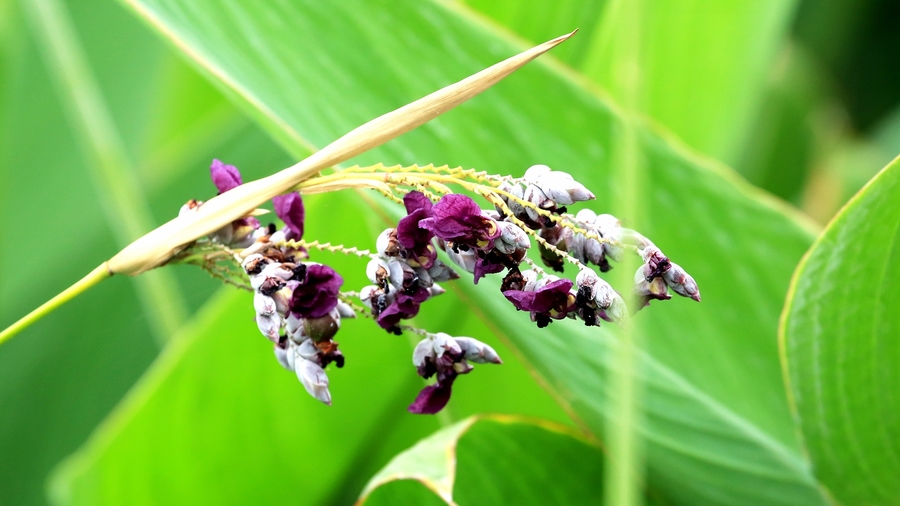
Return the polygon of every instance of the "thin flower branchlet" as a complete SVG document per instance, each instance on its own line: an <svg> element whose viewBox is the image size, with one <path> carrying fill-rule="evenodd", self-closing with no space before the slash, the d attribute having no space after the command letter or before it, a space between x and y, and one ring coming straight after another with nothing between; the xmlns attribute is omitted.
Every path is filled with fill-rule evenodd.
<svg viewBox="0 0 900 506"><path fill-rule="evenodd" d="M455 379L474 370L472 364L502 363L494 349L476 339L429 332L405 323L416 316L424 304L446 292L440 284L461 279L457 268L472 275L474 285L487 276L501 275L500 294L541 328L561 319L577 319L587 326L598 326L604 321L621 324L652 300L670 300L670 292L700 301L698 284L644 235L623 226L617 218L584 208L572 215L567 208L595 198L589 190L571 176L543 165L531 166L520 178L445 166L387 166L378 165L317 174L299 184L294 192L273 198L274 210L285 226L261 225L256 216L246 216L187 247L172 261L197 265L226 281L253 290L257 327L272 342L278 363L294 373L310 395L327 404L331 403L327 366L343 367L346 359L334 340L343 319L364 315L390 334L409 332L422 338L413 352L413 363L419 375L436 381L423 389L409 407L411 413L434 414L447 405ZM305 210L301 194L334 191L348 188L371 189L404 207L407 215L373 239L373 250L304 239ZM369 260L364 269L370 283L356 291L342 290L343 278L328 265L310 260L310 252L340 253ZM625 297L599 276L628 254L638 254L643 261ZM221 194L243 184L238 169L215 160L211 168L212 179ZM548 269L562 273L566 262L578 269L574 280L548 273ZM490 207L483 210L473 198L455 188L484 199ZM191 212L203 204L191 200L180 212ZM533 242L537 247L542 268L529 254Z"/></svg>

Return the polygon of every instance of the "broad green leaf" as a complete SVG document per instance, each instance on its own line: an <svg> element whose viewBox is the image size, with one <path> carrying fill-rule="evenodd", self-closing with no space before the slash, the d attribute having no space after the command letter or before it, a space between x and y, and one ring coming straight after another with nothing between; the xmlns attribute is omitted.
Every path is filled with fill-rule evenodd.
<svg viewBox="0 0 900 506"><path fill-rule="evenodd" d="M786 305L781 329L782 357L789 389L806 448L812 460L816 476L838 502L845 504L900 504L900 448L896 436L900 430L900 405L896 392L900 377L897 366L900 355L900 329L896 316L900 310L900 303L892 290L900 281L895 265L900 255L900 207L896 204L900 190L900 161L895 159L845 206L815 243L797 270Z"/></svg>
<svg viewBox="0 0 900 506"><path fill-rule="evenodd" d="M410 492L391 490L399 486L410 487L403 481L417 481L447 504L479 505L514 504L597 504L601 496L602 452L579 438L568 429L548 424L539 425L517 418L484 416L465 419L426 438L397 456L367 484L359 503L368 505L395 504L398 498L409 499Z"/></svg>
<svg viewBox="0 0 900 506"><path fill-rule="evenodd" d="M643 356L647 419L640 429L646 438L650 490L681 504L818 504L822 501L793 431L778 365L775 324L791 270L812 241L812 233L786 209L742 184L726 169L692 155L675 139L641 124L640 147L650 185L642 190L651 222L642 230L697 278L705 296L702 304L681 300L655 305L639 315L650 330ZM519 49L510 41L440 3L408 1L349 6L315 3L238 5L213 1L147 0L130 4L188 53L293 153L308 145L321 146L359 124L495 62ZM611 104L550 64L537 61L471 103L360 158L358 162L444 163L518 175L536 161L570 172L596 192L598 212L619 183L609 179L610 150L616 147L622 119ZM498 337L525 359L586 435L602 438L603 419L608 413L604 393L609 351L617 341L606 329L590 332L569 322L554 323L548 331L538 331L495 293L496 285L486 282L466 294L470 309L499 331ZM104 466L84 468L83 480L102 480ZM446 308L437 303L422 308L426 322ZM459 383L477 386L477 372ZM375 239L357 236L357 244Z"/></svg>
<svg viewBox="0 0 900 506"><path fill-rule="evenodd" d="M668 127L692 147L721 160L736 164L740 153L750 141L751 126L763 101L763 92L772 66L785 39L797 0L736 0L724 2L689 0L676 2L642 1L638 37L641 72L641 110ZM553 53L569 65L612 92L615 99L623 99L616 91L617 65L625 50L614 41L616 28L624 25L619 1L574 0L566 2L466 0L473 8L531 41L538 42L579 26L580 36Z"/></svg>

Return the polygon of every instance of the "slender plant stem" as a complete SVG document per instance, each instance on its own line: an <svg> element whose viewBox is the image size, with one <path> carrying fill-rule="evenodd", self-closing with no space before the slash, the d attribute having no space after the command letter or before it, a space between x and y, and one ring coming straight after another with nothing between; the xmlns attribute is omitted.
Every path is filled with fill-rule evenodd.
<svg viewBox="0 0 900 506"><path fill-rule="evenodd" d="M643 424L642 396L639 354L641 343L640 318L634 318L625 325L615 351L614 368L610 378L611 414L607 423L608 464L605 469L605 504L612 506L636 506L643 503L644 471L644 457L640 429ZM640 50L641 0L614 0L604 19L610 22L604 26L611 31L606 35L614 46L612 66L613 83L612 91L620 100L625 112L619 126L620 136L614 150L614 178L617 187L612 196L612 205L618 215L626 217L632 228L643 229L642 207L638 201L644 192L637 133L634 127L634 116L641 111L640 94ZM619 268L614 276L617 286L630 286L633 267Z"/></svg>
<svg viewBox="0 0 900 506"><path fill-rule="evenodd" d="M93 270L83 278L55 296L4 330L0 331L0 345L32 324L70 300L101 281L111 276L104 263Z"/></svg>
<svg viewBox="0 0 900 506"><path fill-rule="evenodd" d="M109 225L119 245L124 246L154 227L152 214L141 184L136 175L118 130L84 53L80 40L65 6L58 0L35 0L22 3L31 23L33 33L43 52L48 69L57 87L62 104L65 108L75 133L80 134L83 151ZM172 273L158 271L135 279L137 294L142 305L149 314L148 320L158 342L163 343L180 328L187 317L186 306Z"/></svg>

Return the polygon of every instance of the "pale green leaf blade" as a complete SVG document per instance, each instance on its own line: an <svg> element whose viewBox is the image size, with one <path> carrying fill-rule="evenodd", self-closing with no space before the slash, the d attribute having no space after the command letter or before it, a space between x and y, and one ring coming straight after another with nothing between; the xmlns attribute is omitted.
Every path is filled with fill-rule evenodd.
<svg viewBox="0 0 900 506"><path fill-rule="evenodd" d="M484 505L505 504L597 504L601 496L602 451L586 443L566 428L550 424L535 424L523 419L505 417L484 416L465 419L420 441L414 446L399 454L370 480L359 502L366 505L393 504L401 496L404 502L410 501L409 488L403 481L417 481L447 504ZM405 491L395 490L399 486L405 486Z"/></svg>
<svg viewBox="0 0 900 506"><path fill-rule="evenodd" d="M900 257L900 214L897 197L900 192L900 161L894 160L849 202L818 239L797 271L786 306L781 331L784 365L800 428L817 477L837 501L844 504L900 504L900 446L896 437L900 430L900 400L896 388L900 381L897 365L900 358L900 301L892 290L900 281L895 265Z"/></svg>
<svg viewBox="0 0 900 506"><path fill-rule="evenodd" d="M724 2L689 0L677 2L642 2L638 37L641 72L641 110L662 123L699 151L730 163L738 163L763 99L765 86L786 36L797 4L796 0L739 0ZM487 0L466 0L473 8L529 40L537 42L579 26L582 36L554 53L568 64L621 99L615 92L616 67L625 50L615 42L615 29L624 25L617 0L593 1L542 2L538 0L511 2L498 2Z"/></svg>

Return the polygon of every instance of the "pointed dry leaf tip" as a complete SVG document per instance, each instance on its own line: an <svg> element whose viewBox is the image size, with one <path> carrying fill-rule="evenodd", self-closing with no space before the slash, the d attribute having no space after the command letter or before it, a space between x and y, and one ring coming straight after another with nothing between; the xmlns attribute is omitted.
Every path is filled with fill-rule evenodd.
<svg viewBox="0 0 900 506"><path fill-rule="evenodd" d="M400 108L375 119L353 130L297 164L271 176L240 185L208 201L194 212L170 221L130 244L107 262L110 272L135 275L164 264L188 244L220 229L226 225L249 214L269 199L286 192L321 170L333 166L382 144L439 116L489 88L519 68L572 36L574 31L527 50Z"/></svg>

